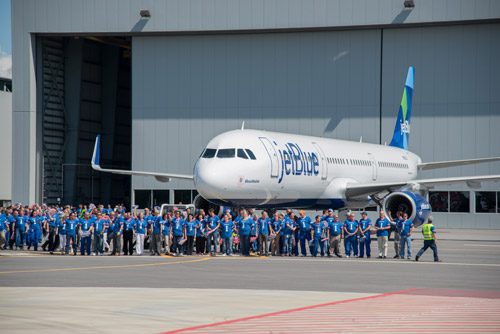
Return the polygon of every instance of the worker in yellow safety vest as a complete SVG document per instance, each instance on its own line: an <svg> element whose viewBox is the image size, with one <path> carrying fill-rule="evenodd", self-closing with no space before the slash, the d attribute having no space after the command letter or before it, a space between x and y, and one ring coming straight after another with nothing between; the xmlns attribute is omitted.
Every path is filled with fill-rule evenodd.
<svg viewBox="0 0 500 334"><path fill-rule="evenodd" d="M443 262L438 258L437 245L436 230L433 224L433 218L432 216L428 218L428 221L423 225L422 232L424 239L424 244L415 257L415 261L418 261L422 255L429 247L433 250L434 258L434 262Z"/></svg>

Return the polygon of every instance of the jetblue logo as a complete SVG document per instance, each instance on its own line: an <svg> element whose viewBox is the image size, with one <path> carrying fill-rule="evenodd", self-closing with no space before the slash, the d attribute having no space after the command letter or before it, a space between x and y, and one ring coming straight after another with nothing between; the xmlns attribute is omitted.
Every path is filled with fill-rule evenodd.
<svg viewBox="0 0 500 334"><path fill-rule="evenodd" d="M319 175L319 160L315 152L304 152L298 144L290 143L286 143L282 149L277 148L281 159L281 174L278 183L281 183L285 174L299 176L299 175L308 176L315 176Z"/></svg>
<svg viewBox="0 0 500 334"><path fill-rule="evenodd" d="M403 122L405 123L402 122L400 123L401 127L401 135L403 135L403 133L409 134L410 132L410 125L408 121Z"/></svg>

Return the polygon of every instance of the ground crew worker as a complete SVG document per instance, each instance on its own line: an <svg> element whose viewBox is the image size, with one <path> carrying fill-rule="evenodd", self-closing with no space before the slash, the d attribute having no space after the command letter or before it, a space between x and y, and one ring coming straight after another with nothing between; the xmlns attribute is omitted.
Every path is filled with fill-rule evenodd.
<svg viewBox="0 0 500 334"><path fill-rule="evenodd" d="M93 226L93 222L90 218L90 212L84 212L84 218L80 219L77 225L79 232L81 236L81 248L80 250L82 257L86 252L89 256L91 253L91 247L92 233L94 229Z"/></svg>
<svg viewBox="0 0 500 334"><path fill-rule="evenodd" d="M408 219L408 214L404 212L403 217L403 221L399 224L398 231L400 235L400 256L403 260L404 259L405 251L405 243L407 246L407 259L410 260L412 255L411 242L411 236L413 232L414 228L414 225L411 220Z"/></svg>
<svg viewBox="0 0 500 334"><path fill-rule="evenodd" d="M442 262L438 256L437 245L436 230L433 224L433 218L432 216L428 218L428 221L423 225L422 232L424 239L424 244L415 257L415 261L418 261L423 254L429 247L433 250L434 260L436 262Z"/></svg>
<svg viewBox="0 0 500 334"><path fill-rule="evenodd" d="M398 211L397 214L396 219L392 220L391 212L389 210L388 212L389 218L391 222L392 223L396 226L394 236L394 246L395 254L394 258L400 258L400 235L398 232L398 227L403 220L403 215L401 211Z"/></svg>
<svg viewBox="0 0 500 334"><path fill-rule="evenodd" d="M301 252L302 256L306 256L307 255L306 246L306 240L310 242L312 238L311 235L311 225L312 221L310 217L306 216L304 210L300 210L299 215L301 216L297 219L297 223L299 228L299 235Z"/></svg>
<svg viewBox="0 0 500 334"><path fill-rule="evenodd" d="M385 217L385 212L381 210L380 213L380 218L378 218L375 224L375 229L377 230L377 234L378 248L379 254L378 258L386 258L387 256L388 233L388 232L391 227L390 221Z"/></svg>
<svg viewBox="0 0 500 334"><path fill-rule="evenodd" d="M267 211L262 211L262 216L258 220L258 232L259 230L258 239L258 252L260 256L268 256L269 248L268 244L268 240L270 221L267 215Z"/></svg>
<svg viewBox="0 0 500 334"><path fill-rule="evenodd" d="M320 247L321 253L321 257L325 256L324 255L324 245L321 241L321 239L323 239L325 232L324 226L321 221L321 216L317 215L315 218L315 223L311 224L311 228L310 235L311 233L311 238L313 241L313 246L312 257L317 257L318 247Z"/></svg>
<svg viewBox="0 0 500 334"><path fill-rule="evenodd" d="M145 237L147 236L148 223L144 218L144 217L143 213L139 213L138 217L136 221L135 229L136 235L136 251L137 255L142 256L143 254Z"/></svg>
<svg viewBox="0 0 500 334"><path fill-rule="evenodd" d="M218 232L217 232L220 226L220 219L219 217L215 215L214 211L211 207L208 212L209 212L209 216L206 218L207 222L206 229L206 233L208 241L207 248L207 252L211 254L210 255L214 256L217 251ZM212 244L213 246L213 252L212 249Z"/></svg>
<svg viewBox="0 0 500 334"><path fill-rule="evenodd" d="M240 239L240 256L250 256L250 236L253 232L252 229L252 225L253 221L251 217L250 218L246 209L241 209L242 218L238 221L237 225L237 229Z"/></svg>
<svg viewBox="0 0 500 334"><path fill-rule="evenodd" d="M343 224L339 220L338 214L333 216L333 221L329 223L329 229L328 233L330 246L330 250L329 257L330 257L334 254L338 257L342 257L341 249L340 247L343 236Z"/></svg>
<svg viewBox="0 0 500 334"><path fill-rule="evenodd" d="M359 258L363 258L366 249L366 254L367 258L371 258L371 246L370 248L371 240L371 227L372 223L370 217L369 219L366 212L362 212L362 218L359 222L359 231L360 235L359 244Z"/></svg>
<svg viewBox="0 0 500 334"><path fill-rule="evenodd" d="M270 227L271 229L271 235L275 236L271 242L271 254L272 256L276 256L280 255L280 237L282 233L283 224L281 220L279 218L279 214L277 211L272 218Z"/></svg>
<svg viewBox="0 0 500 334"><path fill-rule="evenodd" d="M357 250L357 233L359 225L357 221L354 218L354 213L347 213L347 219L344 223L344 242L345 248L346 258L349 258L352 250L354 257L358 257Z"/></svg>
<svg viewBox="0 0 500 334"><path fill-rule="evenodd" d="M72 212L69 217L70 218L65 221L66 241L65 250L65 254L69 254L70 245L71 245L73 250L73 254L75 257L77 252L76 235L76 228L78 223L78 219L75 218L75 213Z"/></svg>

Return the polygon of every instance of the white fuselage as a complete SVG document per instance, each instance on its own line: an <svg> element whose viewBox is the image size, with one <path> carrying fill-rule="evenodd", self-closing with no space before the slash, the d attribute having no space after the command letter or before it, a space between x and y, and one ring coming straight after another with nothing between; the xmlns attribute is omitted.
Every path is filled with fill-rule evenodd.
<svg viewBox="0 0 500 334"><path fill-rule="evenodd" d="M217 151L205 151L195 165L194 180L197 189L204 198L218 205L233 206L308 208L314 209L329 208L359 208L375 204L367 197L350 202L345 196L345 186L350 183L388 182L414 180L417 176L417 165L422 161L417 155L399 148L388 146L282 133L253 130L235 130L218 135L208 143L207 150L213 149ZM251 159L248 149L254 154L255 159Z"/></svg>

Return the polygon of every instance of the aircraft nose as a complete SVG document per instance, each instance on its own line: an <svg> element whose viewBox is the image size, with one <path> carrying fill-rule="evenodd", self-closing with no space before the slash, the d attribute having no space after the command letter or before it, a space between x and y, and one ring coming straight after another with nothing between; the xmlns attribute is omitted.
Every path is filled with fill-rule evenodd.
<svg viewBox="0 0 500 334"><path fill-rule="evenodd" d="M196 188L201 195L206 198L216 198L220 197L218 193L221 186L223 184L221 179L221 172L214 164L206 162L200 160L196 165L194 174L195 176L194 180Z"/></svg>

